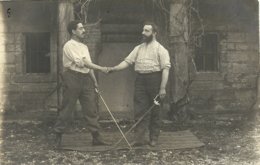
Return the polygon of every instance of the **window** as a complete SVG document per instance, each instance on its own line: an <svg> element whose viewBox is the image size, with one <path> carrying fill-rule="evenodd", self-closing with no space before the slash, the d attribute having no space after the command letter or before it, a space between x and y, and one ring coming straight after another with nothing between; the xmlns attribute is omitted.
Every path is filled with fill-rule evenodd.
<svg viewBox="0 0 260 165"><path fill-rule="evenodd" d="M26 44L26 58L25 63L26 69L26 73L50 73L50 33L46 32L41 32L43 33L27 33L25 34Z"/></svg>
<svg viewBox="0 0 260 165"><path fill-rule="evenodd" d="M218 68L219 64L218 45L218 35L216 34L208 33L203 36L199 42L198 46L195 49L195 60L196 66L198 71L218 71L219 67Z"/></svg>

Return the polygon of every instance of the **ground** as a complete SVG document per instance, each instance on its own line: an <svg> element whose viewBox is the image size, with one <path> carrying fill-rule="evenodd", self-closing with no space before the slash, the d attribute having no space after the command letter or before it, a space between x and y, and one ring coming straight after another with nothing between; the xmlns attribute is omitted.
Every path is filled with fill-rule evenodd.
<svg viewBox="0 0 260 165"><path fill-rule="evenodd" d="M239 164L244 165L258 164L260 149L257 144L257 138L260 137L260 121L256 120L250 121L245 120L241 121L231 121L188 124L165 123L162 129L168 131L184 130L189 129L206 145L202 147L192 149L170 150L163 150L158 152L138 150L130 152L126 150L99 152L87 152L65 151L54 150L53 145L54 135L52 129L53 122L43 123L45 122L14 121L6 121L2 123L0 145L1 143L0 164L27 164L31 165L50 164L97 164L101 165L112 164L123 164L127 165L142 164L153 164L196 165L235 165ZM114 123L106 124L108 123L102 125L105 131L117 131L113 124ZM73 131L86 131L81 125L76 123L73 128ZM123 127L126 123L120 123Z"/></svg>

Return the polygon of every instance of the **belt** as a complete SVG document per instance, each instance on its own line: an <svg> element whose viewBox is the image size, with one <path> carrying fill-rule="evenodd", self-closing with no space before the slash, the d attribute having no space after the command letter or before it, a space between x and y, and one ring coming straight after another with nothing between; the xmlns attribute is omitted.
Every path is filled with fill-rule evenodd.
<svg viewBox="0 0 260 165"><path fill-rule="evenodd" d="M67 72L79 75L89 75L89 73L84 73L76 71L69 69L68 68Z"/></svg>
<svg viewBox="0 0 260 165"><path fill-rule="evenodd" d="M161 74L163 72L161 71L157 71L153 72L142 73L136 72L140 75L148 75L157 74Z"/></svg>

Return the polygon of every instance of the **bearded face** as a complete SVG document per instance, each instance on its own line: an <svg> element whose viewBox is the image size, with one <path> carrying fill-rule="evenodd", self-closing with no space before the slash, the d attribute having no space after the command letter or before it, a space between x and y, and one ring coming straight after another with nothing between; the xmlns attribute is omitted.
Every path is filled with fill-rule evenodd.
<svg viewBox="0 0 260 165"><path fill-rule="evenodd" d="M143 41L143 42L150 43L153 39L153 35L152 34L147 36L143 34L143 39L142 37Z"/></svg>
<svg viewBox="0 0 260 165"><path fill-rule="evenodd" d="M154 33L151 25L145 25L143 29L142 35L143 37L143 42L144 42L148 43L152 41L155 35L155 33Z"/></svg>

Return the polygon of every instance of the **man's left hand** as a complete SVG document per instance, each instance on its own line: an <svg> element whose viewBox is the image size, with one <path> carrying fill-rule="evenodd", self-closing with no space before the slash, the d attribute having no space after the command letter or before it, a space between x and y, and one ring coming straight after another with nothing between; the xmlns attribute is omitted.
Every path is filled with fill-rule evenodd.
<svg viewBox="0 0 260 165"><path fill-rule="evenodd" d="M165 97L166 95L166 89L165 88L161 88L159 92L159 96L162 101Z"/></svg>

